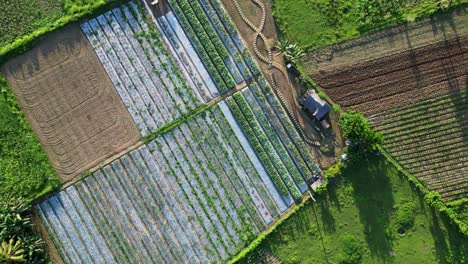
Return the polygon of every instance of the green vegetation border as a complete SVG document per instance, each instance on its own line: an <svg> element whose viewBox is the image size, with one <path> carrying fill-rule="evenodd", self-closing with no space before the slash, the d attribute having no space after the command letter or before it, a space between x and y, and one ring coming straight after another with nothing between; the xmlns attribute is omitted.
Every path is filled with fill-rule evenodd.
<svg viewBox="0 0 468 264"><path fill-rule="evenodd" d="M245 248L235 256L226 263L233 264L237 262L243 258L247 255L252 251L256 249L259 244L265 239L267 238L267 236L273 232L279 227L288 219L292 216L307 204L310 200L308 194L307 197L299 204L294 205L289 211L279 219L272 225L267 229L265 230Z"/></svg>
<svg viewBox="0 0 468 264"><path fill-rule="evenodd" d="M64 27L72 22L81 21L87 18L94 17L114 7L114 6L122 4L130 0L98 0L88 6L84 6L76 10L71 14L64 15L53 23L38 29L29 34L22 37L7 45L0 47L0 65L10 58L21 54L29 50L36 41L46 34Z"/></svg>
<svg viewBox="0 0 468 264"><path fill-rule="evenodd" d="M416 177L411 174L400 165L383 147L379 145L378 148L379 150L392 165L400 172L405 176L410 183L415 185L415 186L421 193L424 197L425 201L431 206L432 206L442 213L446 215L457 227L458 225L459 230L463 235L468 237L468 224L460 220L456 212L451 208L442 200L440 195L436 192L431 191L424 186ZM468 201L466 198L459 201L451 202L452 204L456 202L459 203L463 203Z"/></svg>

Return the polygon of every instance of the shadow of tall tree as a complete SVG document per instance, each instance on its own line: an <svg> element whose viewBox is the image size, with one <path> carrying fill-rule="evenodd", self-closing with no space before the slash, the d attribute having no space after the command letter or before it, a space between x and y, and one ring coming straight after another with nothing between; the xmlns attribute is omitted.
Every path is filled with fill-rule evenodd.
<svg viewBox="0 0 468 264"><path fill-rule="evenodd" d="M391 184L386 172L387 167L383 158L379 157L375 157L370 160L347 168L344 174L352 184L354 191L353 197L359 210L360 220L364 227L365 239L372 256L379 258L383 262L389 261L389 254L392 249L391 239L387 234L386 230L390 223L391 212L393 211L394 201Z"/></svg>

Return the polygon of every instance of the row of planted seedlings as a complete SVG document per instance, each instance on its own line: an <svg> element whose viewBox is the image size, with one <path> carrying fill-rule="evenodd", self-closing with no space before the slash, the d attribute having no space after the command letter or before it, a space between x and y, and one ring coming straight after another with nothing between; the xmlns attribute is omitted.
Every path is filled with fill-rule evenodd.
<svg viewBox="0 0 468 264"><path fill-rule="evenodd" d="M92 229L89 227L94 225L89 220L84 224L80 215L78 217L78 211L73 211L70 207L73 202L78 204L79 200L75 197L72 197L73 201L64 199L67 193L72 193L73 187L72 187L54 197L39 206L39 210L46 216L46 218L59 220L60 226L54 225L54 231L59 233L65 230L66 235L64 239L63 235L61 241L66 247L66 251L70 255L67 257L73 259L74 264L75 263L89 262L93 260L100 260L101 256L100 255L107 251L101 247L98 252L96 250L96 241L108 241L100 238L98 233L93 232L91 238L86 228ZM96 187L100 190L105 188L109 188L108 182L98 182L105 187ZM79 214L85 215L82 210ZM95 241L91 241L93 237ZM97 195L99 193L93 193Z"/></svg>
<svg viewBox="0 0 468 264"><path fill-rule="evenodd" d="M133 184L124 182L127 178L120 177L114 173L113 168L115 171L115 163L111 166L114 168L106 167L102 171L98 172L93 176L98 179L92 179L90 185L93 189L93 193L98 195L97 201L105 204L106 219L114 219L118 218L117 222L111 223L111 226L123 225L129 238L125 239L125 234L123 240L132 241L132 246L134 243L137 247L133 249L138 253L139 258L133 261L148 261L152 259L156 260L160 259L162 261L159 256L163 256L165 261L171 261L171 258L167 258L167 249L169 248L173 251L177 249L175 246L170 247L164 246L164 241L154 237L158 234L157 225L149 215L144 215L143 220L139 219L139 215L134 215L135 210L138 210L139 214L145 214L145 211L139 203L143 201L134 198L135 194L131 193L129 198L127 193ZM178 254L184 254L185 251L179 250ZM92 204L88 207L94 208L96 204ZM83 234L82 227L78 233ZM138 228L138 233L134 235L136 228ZM154 245L160 247L155 250ZM102 190L106 190L105 194L102 193ZM139 238L142 238L142 243L140 243ZM115 205L118 205L120 208L115 208ZM151 238L149 238L149 232L151 232ZM114 210L114 215L108 215L113 212ZM123 207L126 211L122 211ZM141 232L145 232L144 236ZM95 211L93 215L95 218ZM123 199L120 197L126 197Z"/></svg>
<svg viewBox="0 0 468 264"><path fill-rule="evenodd" d="M223 140L230 142L232 147L235 151L242 163L246 171L256 186L263 184L267 190L274 203L274 204L267 200L265 201L269 208L273 208L275 204L281 214L283 212L288 208L290 204L287 204L278 190L275 184L270 177L267 171L246 137L242 129L229 108L226 102L222 101L217 105L225 118L219 117L219 113L215 111L214 112L220 126L224 128L229 127L231 128L222 132ZM261 188L257 188L263 197L269 197L262 192ZM233 140L232 135L237 136L237 141ZM246 165L251 163L252 167ZM273 213L272 216L276 216Z"/></svg>
<svg viewBox="0 0 468 264"><path fill-rule="evenodd" d="M185 74L185 69L175 55L175 52L169 52L170 42L163 43L162 36L156 29L153 21L149 18L144 9L132 3L128 6L124 6L123 12L125 16L119 16L119 22L125 19L130 27L126 27L126 33L129 38L135 38L140 45L140 50L154 65L147 65L152 72L159 75L163 74L167 75L163 78L165 82L170 81L171 87L167 87L165 83L160 83L160 85L165 85L165 91L170 93L171 97L177 109L181 104L181 112L189 112L183 109L184 105L189 109L193 109L202 102L207 100L207 94L209 93L204 85L195 85L200 81L198 76ZM114 14L121 13L118 9L114 9ZM182 98L183 105L180 100ZM157 60L153 57L156 56Z"/></svg>
<svg viewBox="0 0 468 264"><path fill-rule="evenodd" d="M222 17L218 12L224 12L219 6L215 6L220 3L214 3L207 0L201 0L193 3L195 12L203 12L206 14L203 20L204 24L208 20L224 45L229 53L230 57L237 67L238 70L242 76L243 80L250 80L255 75L259 73L258 69L253 62L251 56L247 53L246 59L242 51L245 47L239 37L237 32L228 19L225 23L221 19L227 19L224 13ZM226 29L226 23L232 27ZM237 74L231 70L232 75ZM250 64L250 68L246 65ZM228 30L232 30L229 33Z"/></svg>
<svg viewBox="0 0 468 264"><path fill-rule="evenodd" d="M460 170L445 174L446 175L441 175L442 177L422 177L421 180L427 180L431 189L445 187L457 187L457 190L460 186L460 184L468 184L467 180L464 176L466 175L466 170L464 170L460 169ZM444 176L449 176L447 177L443 177Z"/></svg>
<svg viewBox="0 0 468 264"><path fill-rule="evenodd" d="M122 17L122 13L117 9L113 11L117 17L118 23L110 12L98 18L100 25L95 21L89 22L98 34L100 33L98 26L101 26L112 45L112 49L117 50L118 61L123 64L119 67L118 62L113 61L117 67L107 70L110 72L116 68L120 69L119 74L122 70L129 69L123 76L124 82L128 85L127 90L129 90L130 98L136 102L136 109L137 113L144 113L143 118L148 130L152 130L175 118L180 115L180 112L188 112L188 108L193 108L202 100L199 94L195 99L191 89L187 86L186 81L181 75L179 70L172 60L172 64L167 63L170 61L167 56L162 55L161 49L153 49L148 53L148 47L155 46L141 41L136 41L133 31L125 21L130 16L132 20L133 30L137 30L137 24L127 9L125 18ZM157 79L155 74L150 74L149 71L163 67L164 69ZM142 52L142 46L146 46L146 52ZM178 87L185 87L184 92ZM117 87L121 81L117 81ZM158 57L156 62L155 54ZM165 48L161 44L160 48ZM121 48L125 46L125 51ZM140 91L135 92L136 88ZM103 41L105 46L107 42ZM110 25L106 24L107 20ZM115 59L114 55L111 60Z"/></svg>
<svg viewBox="0 0 468 264"><path fill-rule="evenodd" d="M468 183L465 177L466 171L464 172L460 172L454 175L455 176L450 175L450 177L431 178L427 179L427 184L430 189L438 191L445 195L446 194L450 195L453 194L457 194L461 192L467 193L466 187Z"/></svg>
<svg viewBox="0 0 468 264"><path fill-rule="evenodd" d="M235 144L237 138L234 138L229 141L224 141L223 134L218 126L217 122L213 122L210 111L203 120L207 123L199 123L199 127L191 126L198 130L198 133L203 133L203 131L210 131L211 135L205 138L210 145L212 151L211 155L208 152L206 157L211 156L209 159L219 159L219 164L224 164L217 173L222 177L224 177L223 182L232 184L232 190L243 194L244 207L254 220L257 230L262 230L264 226L270 224L274 218L278 217L278 210L271 199L263 184L257 180L254 185L252 178L257 174L248 175L244 169L251 163L242 164L239 162L230 144ZM236 177L226 178L228 175L236 175Z"/></svg>
<svg viewBox="0 0 468 264"><path fill-rule="evenodd" d="M224 239L228 239L228 249L233 255L237 248L242 246L242 241L236 231L236 226L241 223L239 217L231 205L227 209L226 206L229 200L224 200L220 193L221 190L216 190L214 186L212 187L205 176L207 174L193 158L197 159L199 157L194 157L190 148L183 148L180 146L186 146L191 143L185 142L185 137L178 131L174 131L173 135L174 139L179 144L179 149L174 150L180 152L187 161L183 167L184 170L190 169L190 175L193 187L201 193L201 196L205 205L209 207L213 211L219 222L226 231L222 235ZM193 181L194 178L197 181ZM209 179L213 181L215 179Z"/></svg>
<svg viewBox="0 0 468 264"><path fill-rule="evenodd" d="M265 167L279 191L287 203L292 205L293 201L290 197L291 194L294 199L298 199L301 195L301 193L294 182L291 176L288 172L262 128L262 125L256 120L253 112L248 106L239 104L239 95L238 93L231 97L227 98L226 100L236 119L239 123Z"/></svg>
<svg viewBox="0 0 468 264"><path fill-rule="evenodd" d="M424 156L423 159L419 159L410 164L406 164L403 166L407 167L413 171L419 172L420 171L425 171L426 167L437 168L445 167L448 162L454 163L451 161L456 160L460 163L464 163L467 159L465 154L467 150L460 150L459 152L455 153L446 152L444 156L443 154L437 156L427 155Z"/></svg>
<svg viewBox="0 0 468 264"><path fill-rule="evenodd" d="M148 146L153 149L152 153L158 162L158 165L162 166L166 178L170 181L175 193L179 195L182 193L185 197L181 200L183 204L189 205L192 208L184 208L194 213L190 218L201 223L207 235L207 238L215 248L215 253L219 255L222 260L231 254L235 246L232 239L220 221L213 208L209 206L207 201L198 185L199 185L191 171L189 166L183 161L184 157L180 150L172 150L168 144L172 141L166 141L167 136L158 138L154 141L149 143ZM174 143L176 147L178 144ZM183 171L188 170L187 173Z"/></svg>
<svg viewBox="0 0 468 264"><path fill-rule="evenodd" d="M255 96L246 96L247 99L251 101L250 105L255 104L255 102L252 97L256 99L257 104L270 122L283 144L286 148L291 158L306 181L314 174L319 174L317 164L313 159L307 149L307 148L297 132L294 128L291 122L282 108L276 108L280 106L276 98L277 97L270 98L277 101L278 105L275 107L271 105L260 88L259 83L252 83L249 90L245 93L250 93Z"/></svg>
<svg viewBox="0 0 468 264"><path fill-rule="evenodd" d="M460 139L452 145L451 141L443 142L447 144L441 146L437 145L438 141L437 139L433 139L436 146L429 149L419 149L419 148L414 151L410 152L406 154L396 153L391 154L397 156L400 163L405 166L411 166L416 162L423 162L429 159L442 158L452 156L456 156L462 154L463 156L463 152L468 151L468 149L464 143ZM425 155L421 155L422 152Z"/></svg>
<svg viewBox="0 0 468 264"><path fill-rule="evenodd" d="M253 76L257 76L260 72L260 71L249 52L241 38L236 28L231 20L228 16L226 10L224 10L222 3L218 0L200 0L200 3L204 6L207 11L209 8L209 3L214 10L215 10L220 22L222 23L229 36L235 45L237 49L240 53L236 53L235 57L235 61L238 62L243 60L250 70ZM211 12L207 12L210 18L215 15Z"/></svg>
<svg viewBox="0 0 468 264"><path fill-rule="evenodd" d="M221 204L221 210L228 211L231 215L234 225L229 228L242 240L237 242L237 250L244 244L263 227L263 223L256 210L249 196L239 184L239 180L235 172L229 175L227 171L234 171L230 166L231 162L225 157L221 156L220 150L223 146L217 142L213 145L211 139L215 138L210 128L203 126L204 121L200 122L193 120L187 125L182 127L182 132L187 135L194 137L195 134L197 139L192 144L192 151L197 155L204 155L202 160L196 160L203 171L201 175L206 175L207 185L205 188L211 188L216 192Z"/></svg>
<svg viewBox="0 0 468 264"><path fill-rule="evenodd" d="M186 159L193 158L194 155L187 156L186 153L193 153L191 149L185 148L183 152L179 144L179 148L169 149L165 151L172 151L178 160L176 161L180 164L182 171L189 171L191 172L185 175L188 177L187 181L190 184L193 191L197 190L197 198L203 206L211 221L215 223L217 231L228 250L228 254L233 255L243 244L238 233L235 233L236 229L232 223L239 222L239 218L237 221L229 220L229 218L235 216L236 211L231 211L231 216L227 213L221 200L216 194L215 189L210 188L209 184L203 175L204 175L202 167L192 160L186 161ZM181 141L183 146L189 143L188 141L184 141L183 134L179 134L177 139L168 135L164 136L170 144L178 145ZM202 162L199 159L198 162ZM189 178L194 178L194 180Z"/></svg>
<svg viewBox="0 0 468 264"><path fill-rule="evenodd" d="M269 120L252 93L250 89L244 89L242 92L235 95L235 99L241 108L248 107L253 112L258 123L262 124L262 128L272 145L278 155L285 166L288 172L292 177L296 185L298 186L301 193L308 189L304 179L308 177L309 171L302 171L302 167L297 167L293 157L291 156L292 152L288 151L287 146L282 142L286 139L281 140L281 136L285 136L277 134L277 130Z"/></svg>
<svg viewBox="0 0 468 264"><path fill-rule="evenodd" d="M397 148L406 149L401 147L405 146L407 144L413 144L420 141L422 139L437 137L447 136L452 137L452 135L464 130L468 126L465 124L458 126L454 127L454 123L448 123L440 127L436 127L429 129L422 130L413 132L414 133L408 132L410 133L403 134L399 137L392 137L392 134L388 134L384 131L380 131L384 134L385 139L384 146L392 149Z"/></svg>
<svg viewBox="0 0 468 264"><path fill-rule="evenodd" d="M444 115L452 112L461 111L465 111L467 108L466 99L462 98L459 98L444 102L443 104L433 104L422 106L424 107L419 106L414 108L407 111L397 112L397 114L393 116L389 116L384 113L380 115L385 120L380 123L375 125L375 128L381 130L385 130L393 128L409 122L413 122L413 120L417 120L422 117L429 116L427 117L433 116Z"/></svg>
<svg viewBox="0 0 468 264"><path fill-rule="evenodd" d="M288 133L291 139L304 161L306 166L309 168L312 173L316 175L320 175L321 171L317 162L314 160L309 151L306 144L299 134L297 130L294 126L291 120L286 111L281 104L280 100L278 98L274 93L271 87L263 76L260 76L257 83L253 84L250 88L254 93L259 101L260 105L265 107L268 106L274 112L284 128Z"/></svg>
<svg viewBox="0 0 468 264"><path fill-rule="evenodd" d="M162 110L169 116L169 109L163 110L164 105L156 104L161 100L156 96L158 95L157 88L149 83L149 77L145 70L141 69L140 61L135 61L134 57L127 55L125 49L121 46L109 25L106 22L105 17L99 17L99 20L93 19L82 25L84 32L90 40L98 39L98 43L102 44L94 47L99 57L115 86L143 135L145 135L156 128L162 126L165 120L161 114ZM137 72L134 67L135 64L143 71ZM100 52L101 45L105 50L105 54ZM133 51L128 48L128 52Z"/></svg>
<svg viewBox="0 0 468 264"><path fill-rule="evenodd" d="M265 225L270 224L272 219L269 216L276 218L288 208L280 196L274 185L260 162L254 152L228 108L225 102L221 102L216 110L211 110L212 117L207 117L208 124L213 124L213 129L218 139L218 144L222 144L226 147L223 150L225 156L230 158L232 168L236 168L238 174L241 181L241 185L250 196L258 212L262 217Z"/></svg>
<svg viewBox="0 0 468 264"><path fill-rule="evenodd" d="M243 76L234 60L234 57L231 57L229 53L221 39L223 37L217 34L217 32L215 29L215 25L213 25L202 7L199 1L193 1L183 0L179 2L184 12L188 12L192 11L198 20L199 24L201 24L204 30L204 31L211 40L221 57L224 58L224 63L229 72L237 84L241 83L244 79ZM189 20L193 21L194 17L189 16Z"/></svg>
<svg viewBox="0 0 468 264"><path fill-rule="evenodd" d="M463 118L461 121L459 116L456 115L449 118L444 119L432 120L422 120L419 122L410 123L406 125L401 127L401 129L397 129L390 131L385 131L385 134L387 134L387 138L392 141L399 138L404 137L412 137L411 133L418 133L423 132L427 130L431 130L436 129L440 126L444 126L445 128L451 126L458 124L458 122L465 122Z"/></svg>
<svg viewBox="0 0 468 264"><path fill-rule="evenodd" d="M161 140L161 143L153 142L149 143L144 153L146 159L154 159L155 162L149 164L151 169L150 173L154 173L159 166L160 176L158 179L166 181L168 185L165 199L174 204L179 204L180 210L186 217L191 226L199 237L200 243L204 244L204 248L210 258L214 259L218 259L226 254L225 248L222 241L219 237L216 227L211 221L197 198L194 191L190 191L190 185L183 175L179 162L173 160L172 153L168 152L162 154L159 148L167 148L165 140Z"/></svg>
<svg viewBox="0 0 468 264"><path fill-rule="evenodd" d="M198 89L199 93L202 95L205 102L218 95L218 91L209 74L200 59L197 55L190 42L178 23L177 20L173 19L173 28L166 17L162 16L157 19L148 11L144 8L142 2L138 1L129 3L130 8L124 7L126 12L128 9L133 15L133 17L137 17L140 22L144 32L136 33L138 39L145 38L154 45L160 48L169 61L172 68L178 66L183 72L187 80L191 81L188 85L194 89ZM177 78L183 80L179 71L174 70ZM187 89L187 83L182 82L185 89Z"/></svg>
<svg viewBox="0 0 468 264"><path fill-rule="evenodd" d="M465 100L460 100L457 102L451 102L441 106L430 106L420 111L416 111L412 113L406 114L402 113L401 116L390 119L389 120L385 119L385 123L374 127L380 130L390 131L394 131L400 127L404 127L408 124L412 124L413 122L424 121L428 119L443 119L458 114L458 112L464 112L468 110L468 105Z"/></svg>
<svg viewBox="0 0 468 264"><path fill-rule="evenodd" d="M206 66L212 77L217 85L220 92L224 92L234 87L236 83L225 65L225 60L230 59L224 47L219 45L219 42L216 41L217 38L211 39L205 31L202 24L199 21L187 2L182 7L178 1L170 0L169 2L173 11L177 14L177 18L186 34L188 35L197 52ZM168 12L165 16L169 19L169 23L174 20L168 18L174 15Z"/></svg>
<svg viewBox="0 0 468 264"><path fill-rule="evenodd" d="M452 171L456 170L463 169L464 164L462 160L462 162L450 161L452 162L447 163L442 166L437 166L437 164L432 164L434 165L429 166L424 170L418 172L414 172L417 177L425 177L430 175L434 178L442 178L449 177L449 179L452 172ZM408 170L411 172L411 169ZM445 174L445 176L442 175Z"/></svg>
<svg viewBox="0 0 468 264"><path fill-rule="evenodd" d="M459 130L458 133L449 134L449 135L442 134L439 136L432 136L431 134L427 134L431 138L425 139L415 140L408 144L403 142L403 146L406 148L400 148L396 147L390 148L392 155L398 156L403 160L410 158L416 158L421 156L421 153L424 153L424 156L439 152L436 150L439 149L446 151L465 147L463 143L463 131Z"/></svg>
<svg viewBox="0 0 468 264"><path fill-rule="evenodd" d="M465 163L468 159L468 157L464 156L454 159L449 159L449 157L443 158L426 165L416 166L411 166L410 165L409 170L415 173L420 174L418 173L424 174L428 173L427 169L442 171L446 171L450 168L461 167L465 165Z"/></svg>
<svg viewBox="0 0 468 264"><path fill-rule="evenodd" d="M466 90L462 90L457 92L437 97L412 104L410 104L396 108L388 110L381 114L389 118L398 117L403 114L412 113L416 111L424 111L429 108L450 104L456 102L460 100L466 100L468 95L466 94Z"/></svg>
<svg viewBox="0 0 468 264"><path fill-rule="evenodd" d="M452 135L462 132L467 126L466 124L460 124L454 127L454 124L449 123L440 128L436 128L429 130L424 130L417 132L413 133L409 133L400 137L391 137L391 134L387 134L386 131L381 131L386 137L387 141L383 144L390 148L395 148L404 150L407 149L406 146L411 147L411 144L433 138L442 137L452 137Z"/></svg>

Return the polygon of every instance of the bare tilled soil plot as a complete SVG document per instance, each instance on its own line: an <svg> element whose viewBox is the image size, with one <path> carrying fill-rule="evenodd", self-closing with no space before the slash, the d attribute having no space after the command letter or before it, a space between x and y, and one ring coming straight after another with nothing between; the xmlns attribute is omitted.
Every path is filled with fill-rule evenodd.
<svg viewBox="0 0 468 264"><path fill-rule="evenodd" d="M106 159L126 149L139 140L140 135L133 121L96 56L94 51L77 25L73 25L51 34L30 51L10 61L3 66L2 70L34 130L37 134L47 153L52 164L62 179L66 181L83 172L97 165Z"/></svg>
<svg viewBox="0 0 468 264"><path fill-rule="evenodd" d="M314 79L327 93L333 100L346 108L350 108L370 114L384 110L457 91L466 87L467 83L467 74L466 70L468 61L468 37L460 37L410 50L375 60L362 62L351 65L330 70L320 70L312 75Z"/></svg>

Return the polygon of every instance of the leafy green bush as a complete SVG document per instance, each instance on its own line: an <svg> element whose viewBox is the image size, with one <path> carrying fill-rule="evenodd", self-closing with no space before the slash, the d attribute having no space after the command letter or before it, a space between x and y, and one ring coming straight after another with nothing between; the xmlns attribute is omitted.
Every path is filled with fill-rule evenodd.
<svg viewBox="0 0 468 264"><path fill-rule="evenodd" d="M351 140L351 144L349 148L352 159L354 155L361 158L366 156L371 152L377 149L378 145L383 142L383 135L380 133L373 130L368 120L364 117L362 113L351 111L347 111L341 115L340 119L339 124L343 131L343 136L346 138Z"/></svg>
<svg viewBox="0 0 468 264"><path fill-rule="evenodd" d="M416 208L413 203L409 202L404 202L398 206L395 216L395 221L398 226L407 229L411 228L413 226L415 217L415 208Z"/></svg>
<svg viewBox="0 0 468 264"><path fill-rule="evenodd" d="M341 238L341 250L340 263L346 264L350 264L361 263L362 258L364 251L364 247L362 241L356 239L353 235L347 234Z"/></svg>
<svg viewBox="0 0 468 264"><path fill-rule="evenodd" d="M36 136L27 122L22 111L20 109L13 94L7 85L6 80L0 77L0 195L11 194L29 199L33 199L54 188L59 185L59 180L51 166L46 155L41 146Z"/></svg>

